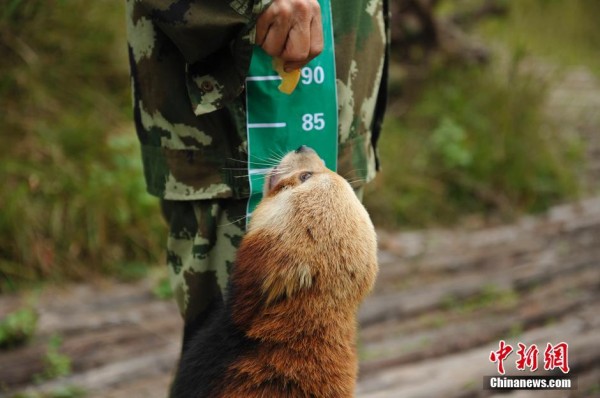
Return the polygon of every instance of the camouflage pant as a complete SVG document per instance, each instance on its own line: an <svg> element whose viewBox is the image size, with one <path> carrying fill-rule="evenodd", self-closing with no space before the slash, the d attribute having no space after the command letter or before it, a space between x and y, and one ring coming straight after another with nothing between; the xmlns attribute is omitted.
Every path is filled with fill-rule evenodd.
<svg viewBox="0 0 600 398"><path fill-rule="evenodd" d="M246 200L219 200L177 201L163 200L161 204L164 216L169 225L169 234L167 244L167 259L171 283L175 298L186 325L185 340L202 324L213 308L223 302L230 272L234 262L235 254L245 231Z"/></svg>
<svg viewBox="0 0 600 398"><path fill-rule="evenodd" d="M162 200L163 214L169 225L169 235L167 243L167 255L171 284L177 304L185 322L184 343L202 325L213 309L223 303L229 276L234 262L236 251L245 232L247 200L214 200L178 201ZM363 188L355 189L358 198L362 199Z"/></svg>

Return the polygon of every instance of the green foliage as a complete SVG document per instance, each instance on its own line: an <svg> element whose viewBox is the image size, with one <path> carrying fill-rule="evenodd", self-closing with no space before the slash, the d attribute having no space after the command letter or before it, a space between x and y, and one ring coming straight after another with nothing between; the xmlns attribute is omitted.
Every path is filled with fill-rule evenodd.
<svg viewBox="0 0 600 398"><path fill-rule="evenodd" d="M519 298L517 293L512 290L502 290L494 285L483 286L481 291L473 296L463 299L458 299L453 296L446 297L444 301L444 308L461 314L466 314L483 309L497 309L510 308L517 304Z"/></svg>
<svg viewBox="0 0 600 398"><path fill-rule="evenodd" d="M518 338L522 336L525 330L524 326L519 322L516 323L512 325L511 325L510 329L506 332L506 336L503 338L507 340L510 339L514 339Z"/></svg>
<svg viewBox="0 0 600 398"><path fill-rule="evenodd" d="M148 275L148 264L140 262L126 262L119 265L112 270L115 277L119 280L123 282L134 282L142 279Z"/></svg>
<svg viewBox="0 0 600 398"><path fill-rule="evenodd" d="M114 272L125 263L154 263L161 252L163 229L156 200L146 194L136 136L131 125L130 99L125 36L124 6L110 2L34 1L12 1L0 6L0 99L2 137L0 176L3 186L0 197L0 292L19 282L45 279L84 278L95 272Z"/></svg>
<svg viewBox="0 0 600 398"><path fill-rule="evenodd" d="M465 130L451 119L446 117L440 123L432 133L430 146L435 154L446 167L451 168L463 168L470 165L473 157L469 150L466 138Z"/></svg>
<svg viewBox="0 0 600 398"><path fill-rule="evenodd" d="M585 65L600 76L600 53L597 48L600 41L600 30L598 26L598 15L600 15L600 2L587 0L571 0L567 1L547 0L529 0L527 1L505 1L510 10L507 18L490 20L479 29L491 40L500 40L515 49L521 49L525 52L546 57L567 66Z"/></svg>
<svg viewBox="0 0 600 398"><path fill-rule="evenodd" d="M174 294L168 277L161 277L157 282L153 290L154 296L160 299L164 300L168 300L173 298Z"/></svg>
<svg viewBox="0 0 600 398"><path fill-rule="evenodd" d="M12 398L83 398L88 394L82 389L77 387L71 386L67 386L63 387L59 387L52 391L44 393L19 393L10 397Z"/></svg>
<svg viewBox="0 0 600 398"><path fill-rule="evenodd" d="M583 393L584 396L593 396L600 395L600 382L596 382L589 386Z"/></svg>
<svg viewBox="0 0 600 398"><path fill-rule="evenodd" d="M38 317L36 312L30 308L22 308L7 315L4 319L0 320L0 348L10 348L24 344L30 340L36 331Z"/></svg>
<svg viewBox="0 0 600 398"><path fill-rule="evenodd" d="M44 371L40 374L35 376L38 382L55 379L61 377L68 376L71 372L71 360L68 356L61 353L60 349L62 345L62 339L57 335L52 335L49 341L44 359Z"/></svg>
<svg viewBox="0 0 600 398"><path fill-rule="evenodd" d="M388 118L381 141L382 173L366 193L365 202L374 220L378 225L388 227L422 226L452 223L469 214L483 214L509 219L524 212L538 212L577 193L578 187L576 176L581 155L580 143L571 138L563 137L545 120L542 107L546 92L545 86L533 77L519 72L520 57L516 54L512 69L500 75L488 67L443 66L435 68L407 112L399 118Z"/></svg>

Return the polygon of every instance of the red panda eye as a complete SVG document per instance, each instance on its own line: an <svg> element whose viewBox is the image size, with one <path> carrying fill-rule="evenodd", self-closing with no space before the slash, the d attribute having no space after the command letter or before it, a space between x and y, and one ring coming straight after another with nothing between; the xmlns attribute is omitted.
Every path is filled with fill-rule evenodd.
<svg viewBox="0 0 600 398"><path fill-rule="evenodd" d="M305 172L301 174L299 178L302 183L309 179L312 175L314 173L310 172Z"/></svg>

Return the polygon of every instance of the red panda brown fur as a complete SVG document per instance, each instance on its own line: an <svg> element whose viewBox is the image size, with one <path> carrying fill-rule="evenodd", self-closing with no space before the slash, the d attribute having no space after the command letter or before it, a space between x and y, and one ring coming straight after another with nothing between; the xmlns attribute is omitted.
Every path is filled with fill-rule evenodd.
<svg viewBox="0 0 600 398"><path fill-rule="evenodd" d="M182 358L183 376L176 378L173 396L177 398L197 398L201 396L231 398L353 397L357 373L356 336L356 314L359 304L372 287L377 271L375 231L368 216L347 182L340 176L326 169L320 159L312 150L289 153L267 179L265 197L253 214L249 229L240 246L231 278L228 302L223 310L230 329L235 329L240 342L228 348L226 364L214 359L213 369L222 368L223 372L210 380L210 387L196 390L187 385L194 382L194 371L198 371L196 382L205 384L198 360ZM205 333L195 344L211 345L211 333ZM201 352L201 346L191 350ZM189 388L178 388L177 383Z"/></svg>

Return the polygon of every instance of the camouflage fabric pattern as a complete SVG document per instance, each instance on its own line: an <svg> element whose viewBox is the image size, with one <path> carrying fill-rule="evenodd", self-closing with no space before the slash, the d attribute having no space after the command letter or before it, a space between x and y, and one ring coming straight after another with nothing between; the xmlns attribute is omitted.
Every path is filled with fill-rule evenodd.
<svg viewBox="0 0 600 398"><path fill-rule="evenodd" d="M338 173L349 180L365 183L373 179L379 166L376 154L376 145L380 131L386 104L386 100L389 24L387 0L338 1L332 0L333 27L335 44L339 131Z"/></svg>
<svg viewBox="0 0 600 398"><path fill-rule="evenodd" d="M133 93L134 120L141 147L146 181L149 193L170 200L201 200L227 198L242 199L249 196L248 180L239 161L247 160L246 123L244 97L242 93L252 51L253 29L258 16L271 1L267 0L160 0L127 0L128 40ZM339 147L338 172L349 180L364 182L373 179L377 165L375 148L385 104L386 64L387 0L332 0L339 113Z"/></svg>
<svg viewBox="0 0 600 398"><path fill-rule="evenodd" d="M247 179L237 178L239 174L230 170L239 167L239 163L231 163L231 159L243 159L245 151L245 118L242 91L252 51L251 34L256 18L269 2L236 0L231 1L215 0L189 1L127 0L127 26L135 125L141 147L146 181L149 193L162 198L176 200L209 199L234 197L241 198L248 196Z"/></svg>
<svg viewBox="0 0 600 398"><path fill-rule="evenodd" d="M167 243L167 259L171 284L177 304L186 323L192 321L208 309L209 304L214 300L224 301L230 272L235 259L235 254L245 231L246 200L163 201L162 206L164 215L169 225L169 235Z"/></svg>

